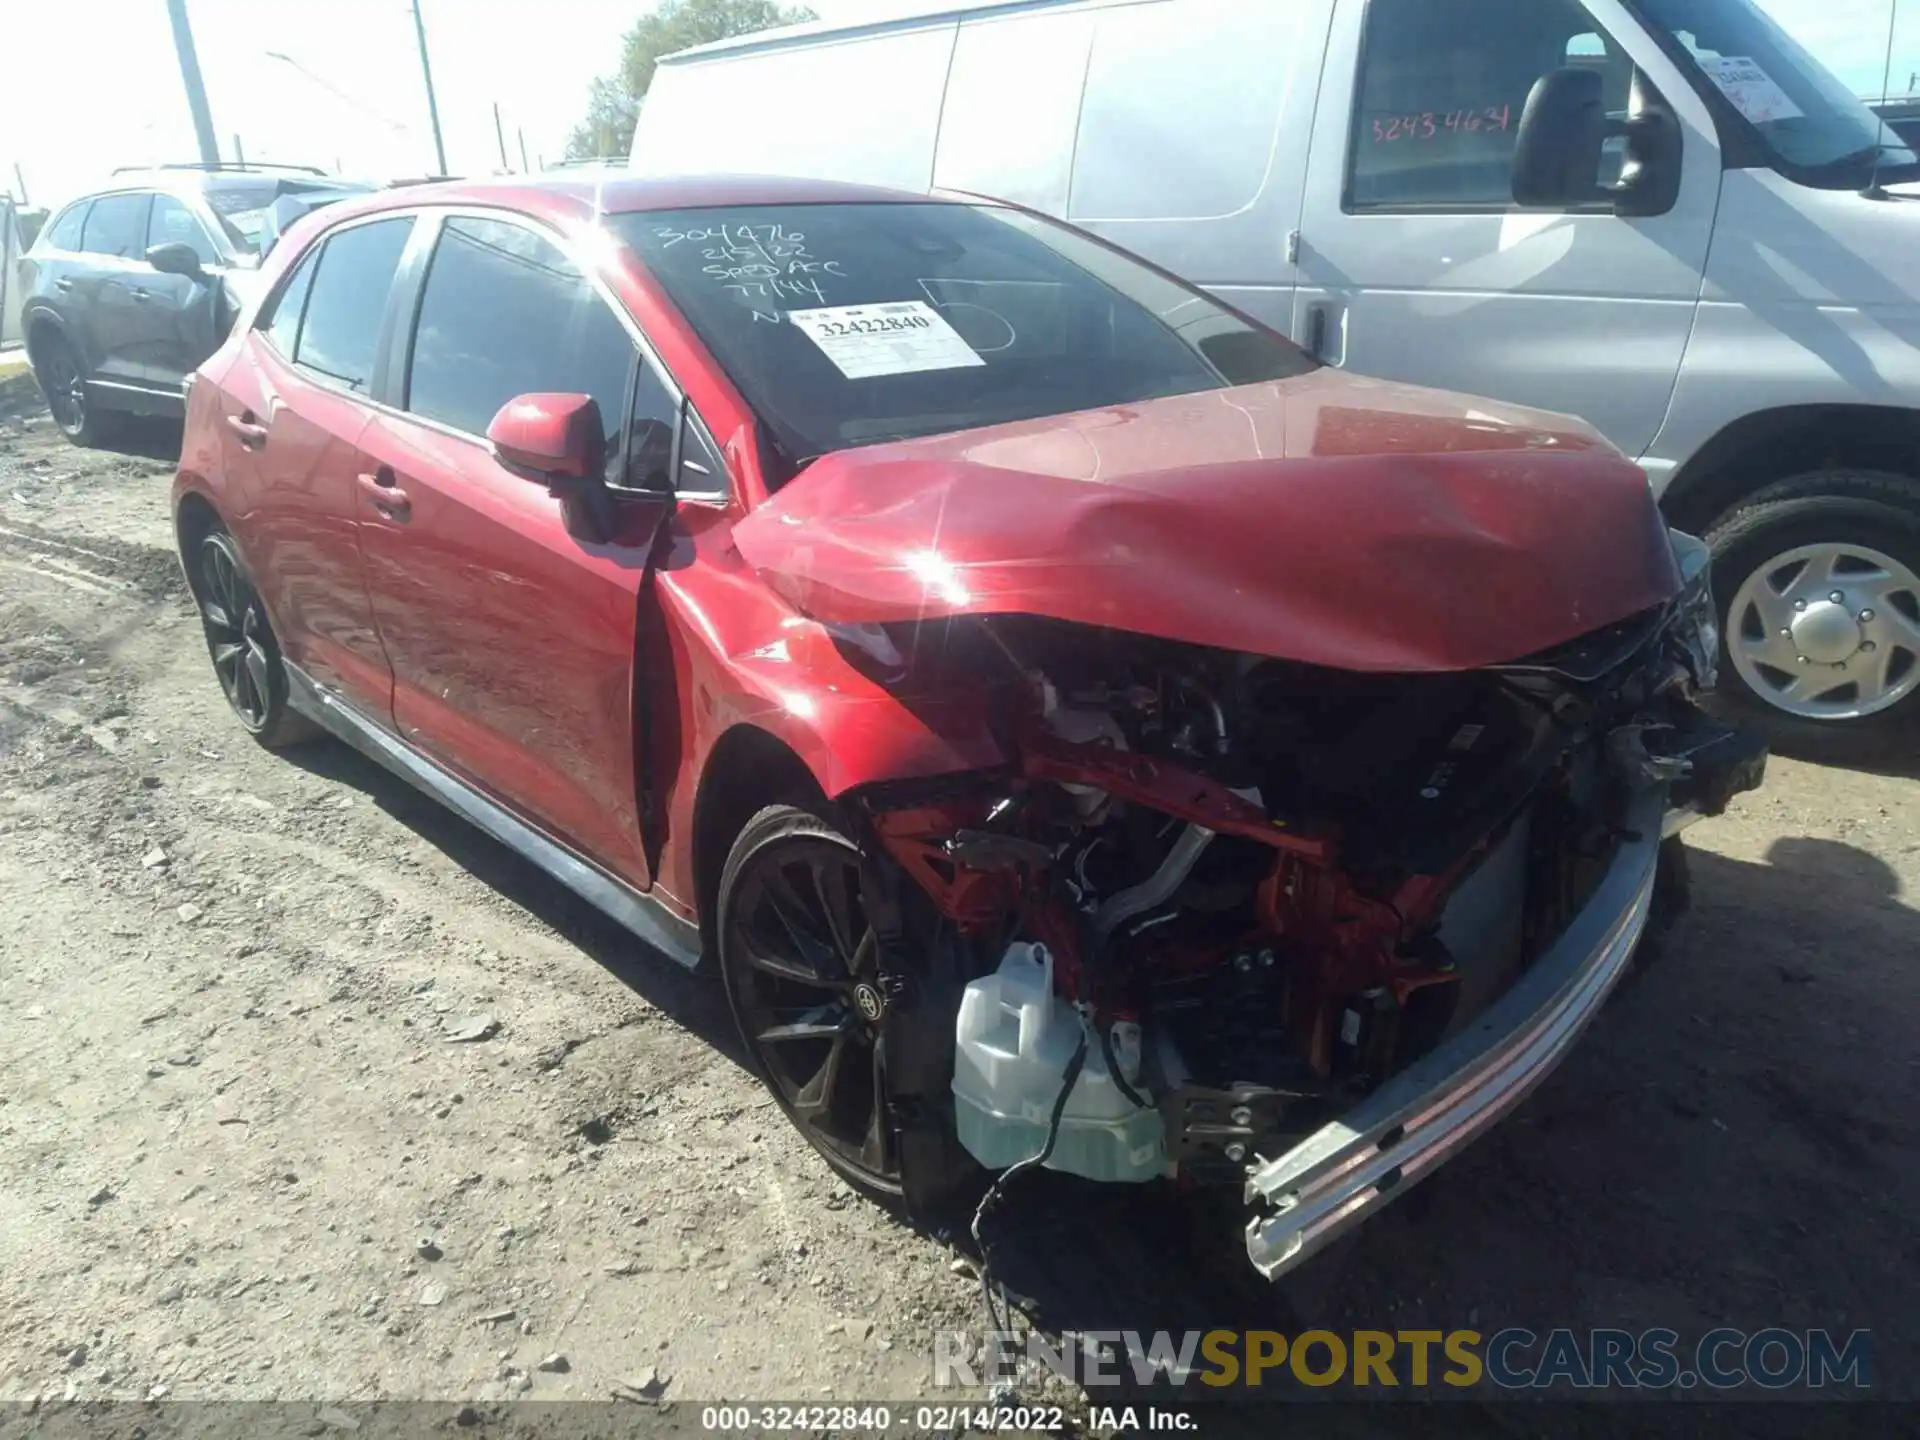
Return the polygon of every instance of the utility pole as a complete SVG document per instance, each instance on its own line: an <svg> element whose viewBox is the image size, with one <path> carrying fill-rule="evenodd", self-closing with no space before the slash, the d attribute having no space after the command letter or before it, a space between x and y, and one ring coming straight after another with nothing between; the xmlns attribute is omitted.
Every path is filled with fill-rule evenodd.
<svg viewBox="0 0 1920 1440"><path fill-rule="evenodd" d="M241 169L247 168L242 137L237 131L233 137L236 162Z"/></svg>
<svg viewBox="0 0 1920 1440"><path fill-rule="evenodd" d="M172 32L194 126L200 157L205 164L216 167L220 162L220 154L203 83L186 8L186 0L167 0Z"/></svg>
<svg viewBox="0 0 1920 1440"><path fill-rule="evenodd" d="M504 133L499 105L494 101L493 108L493 115L495 122L497 143L501 172L509 172L511 168L504 139Z"/></svg>
<svg viewBox="0 0 1920 1440"><path fill-rule="evenodd" d="M429 56L426 33L419 0L412 0L412 10L422 65L439 175L444 175L448 173Z"/></svg>
<svg viewBox="0 0 1920 1440"><path fill-rule="evenodd" d="M530 173L523 127L517 127L518 146L523 173Z"/></svg>

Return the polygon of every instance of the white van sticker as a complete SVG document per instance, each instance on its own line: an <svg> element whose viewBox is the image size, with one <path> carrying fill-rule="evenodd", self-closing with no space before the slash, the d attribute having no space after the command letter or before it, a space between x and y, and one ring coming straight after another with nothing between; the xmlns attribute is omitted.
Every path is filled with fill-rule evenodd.
<svg viewBox="0 0 1920 1440"><path fill-rule="evenodd" d="M852 379L984 365L984 361L937 311L921 300L791 311L785 318L807 335L846 377Z"/></svg>
<svg viewBox="0 0 1920 1440"><path fill-rule="evenodd" d="M1715 83L1746 119L1756 124L1804 117L1804 113L1760 65L1749 57L1729 56L1698 56L1697 62L1710 79Z"/></svg>

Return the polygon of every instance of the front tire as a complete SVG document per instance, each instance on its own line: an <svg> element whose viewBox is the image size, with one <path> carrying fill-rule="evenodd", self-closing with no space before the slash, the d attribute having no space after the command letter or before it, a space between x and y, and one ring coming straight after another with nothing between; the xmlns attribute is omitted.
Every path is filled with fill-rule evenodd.
<svg viewBox="0 0 1920 1440"><path fill-rule="evenodd" d="M266 749L280 749L315 738L319 728L290 707L288 678L279 645L231 534L217 527L202 537L189 562L188 573L217 678L232 710L248 733Z"/></svg>
<svg viewBox="0 0 1920 1440"><path fill-rule="evenodd" d="M1758 493L1717 522L1707 537L1714 553L1713 581L1729 663L1722 670L1721 693L1783 741L1885 740L1920 717L1920 480L1874 472L1820 472L1788 479Z"/></svg>
<svg viewBox="0 0 1920 1440"><path fill-rule="evenodd" d="M756 813L737 837L720 878L716 923L720 968L729 1004L755 1068L790 1121L839 1174L870 1194L893 1199L903 1195L903 1175L888 1102L884 1025L885 995L878 972L876 938L860 900L859 849L837 824L793 805L774 805Z"/></svg>

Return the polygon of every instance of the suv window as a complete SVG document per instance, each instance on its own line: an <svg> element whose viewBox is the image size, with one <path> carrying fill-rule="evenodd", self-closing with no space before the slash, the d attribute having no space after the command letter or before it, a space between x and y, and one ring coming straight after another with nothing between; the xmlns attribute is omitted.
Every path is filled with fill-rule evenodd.
<svg viewBox="0 0 1920 1440"><path fill-rule="evenodd" d="M295 363L341 383L357 393L366 393L373 377L381 325L391 286L414 221L410 215L351 226L327 237L308 289L306 306L293 358Z"/></svg>
<svg viewBox="0 0 1920 1440"><path fill-rule="evenodd" d="M1369 6L1351 144L1349 203L1353 208L1439 205L1472 208L1512 208L1511 163L1522 110L1535 82L1550 70L1570 66L1599 69L1609 111L1625 114L1633 66L1576 0L1373 0ZM1617 174L1619 155L1610 154L1608 168Z"/></svg>
<svg viewBox="0 0 1920 1440"><path fill-rule="evenodd" d="M301 322L322 246L314 246L302 257L272 305L271 314L265 326L269 340L282 355L290 359L295 355Z"/></svg>
<svg viewBox="0 0 1920 1440"><path fill-rule="evenodd" d="M123 193L95 198L84 224L81 249L89 253L136 259L144 256L148 206L151 196L146 193L131 194Z"/></svg>
<svg viewBox="0 0 1920 1440"><path fill-rule="evenodd" d="M221 258L204 226L193 212L177 198L167 195L156 195L153 199L146 240L147 247L171 243L184 243L191 246L203 265L212 266L220 263Z"/></svg>
<svg viewBox="0 0 1920 1440"><path fill-rule="evenodd" d="M64 251L78 251L81 246L83 225L89 208L88 202L82 201L71 206L45 231L43 246Z"/></svg>
<svg viewBox="0 0 1920 1440"><path fill-rule="evenodd" d="M636 349L625 328L580 270L553 244L517 223L467 217L446 219L426 276L411 353L406 402L409 411L471 435L483 435L499 409L517 395L534 392L585 393L597 400L608 431L608 477L617 483L624 468L622 426ZM657 418L672 426L677 411L655 379L664 411Z"/></svg>

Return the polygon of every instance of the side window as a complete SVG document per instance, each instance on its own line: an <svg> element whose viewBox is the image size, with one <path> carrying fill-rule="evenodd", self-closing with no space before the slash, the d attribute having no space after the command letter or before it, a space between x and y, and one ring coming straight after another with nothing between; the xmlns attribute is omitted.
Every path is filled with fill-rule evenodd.
<svg viewBox="0 0 1920 1440"><path fill-rule="evenodd" d="M1600 70L1609 106L1623 111L1633 68L1616 46L1597 32L1593 19L1576 0L1372 0L1368 10L1352 136L1348 201L1352 209L1416 206L1512 208L1511 165L1522 110L1536 80L1551 70L1573 65Z"/></svg>
<svg viewBox="0 0 1920 1440"><path fill-rule="evenodd" d="M43 247L70 252L79 251L82 241L82 230L89 206L83 201L68 208L44 233Z"/></svg>
<svg viewBox="0 0 1920 1440"><path fill-rule="evenodd" d="M220 263L220 257L202 223L187 206L172 195L156 195L153 199L147 233L146 244L148 248L166 243L184 243L191 246L203 265L212 266Z"/></svg>
<svg viewBox="0 0 1920 1440"><path fill-rule="evenodd" d="M144 255L150 194L108 194L94 200L84 223L81 248L88 253L137 259Z"/></svg>
<svg viewBox="0 0 1920 1440"><path fill-rule="evenodd" d="M679 487L672 472L675 435L681 425L680 406L651 365L641 363L635 380L631 418L627 431L626 453L619 471L609 473L609 482L628 488L661 492Z"/></svg>
<svg viewBox="0 0 1920 1440"><path fill-rule="evenodd" d="M538 392L585 393L597 401L608 430L609 479L628 473L621 430L636 351L626 330L586 278L556 246L518 223L454 216L444 223L424 284L411 352L406 403L411 412L469 434L482 436L502 405L519 394ZM674 410L669 402L663 417L669 423L668 454ZM636 455L654 442L636 436Z"/></svg>
<svg viewBox="0 0 1920 1440"><path fill-rule="evenodd" d="M275 300L265 328L268 338L281 355L291 360L296 353L301 322L322 246L313 246L300 261Z"/></svg>
<svg viewBox="0 0 1920 1440"><path fill-rule="evenodd" d="M392 283L412 227L411 215L347 227L326 239L308 288L305 311L293 357L295 363L341 383L357 393L365 393L372 382L382 321Z"/></svg>

